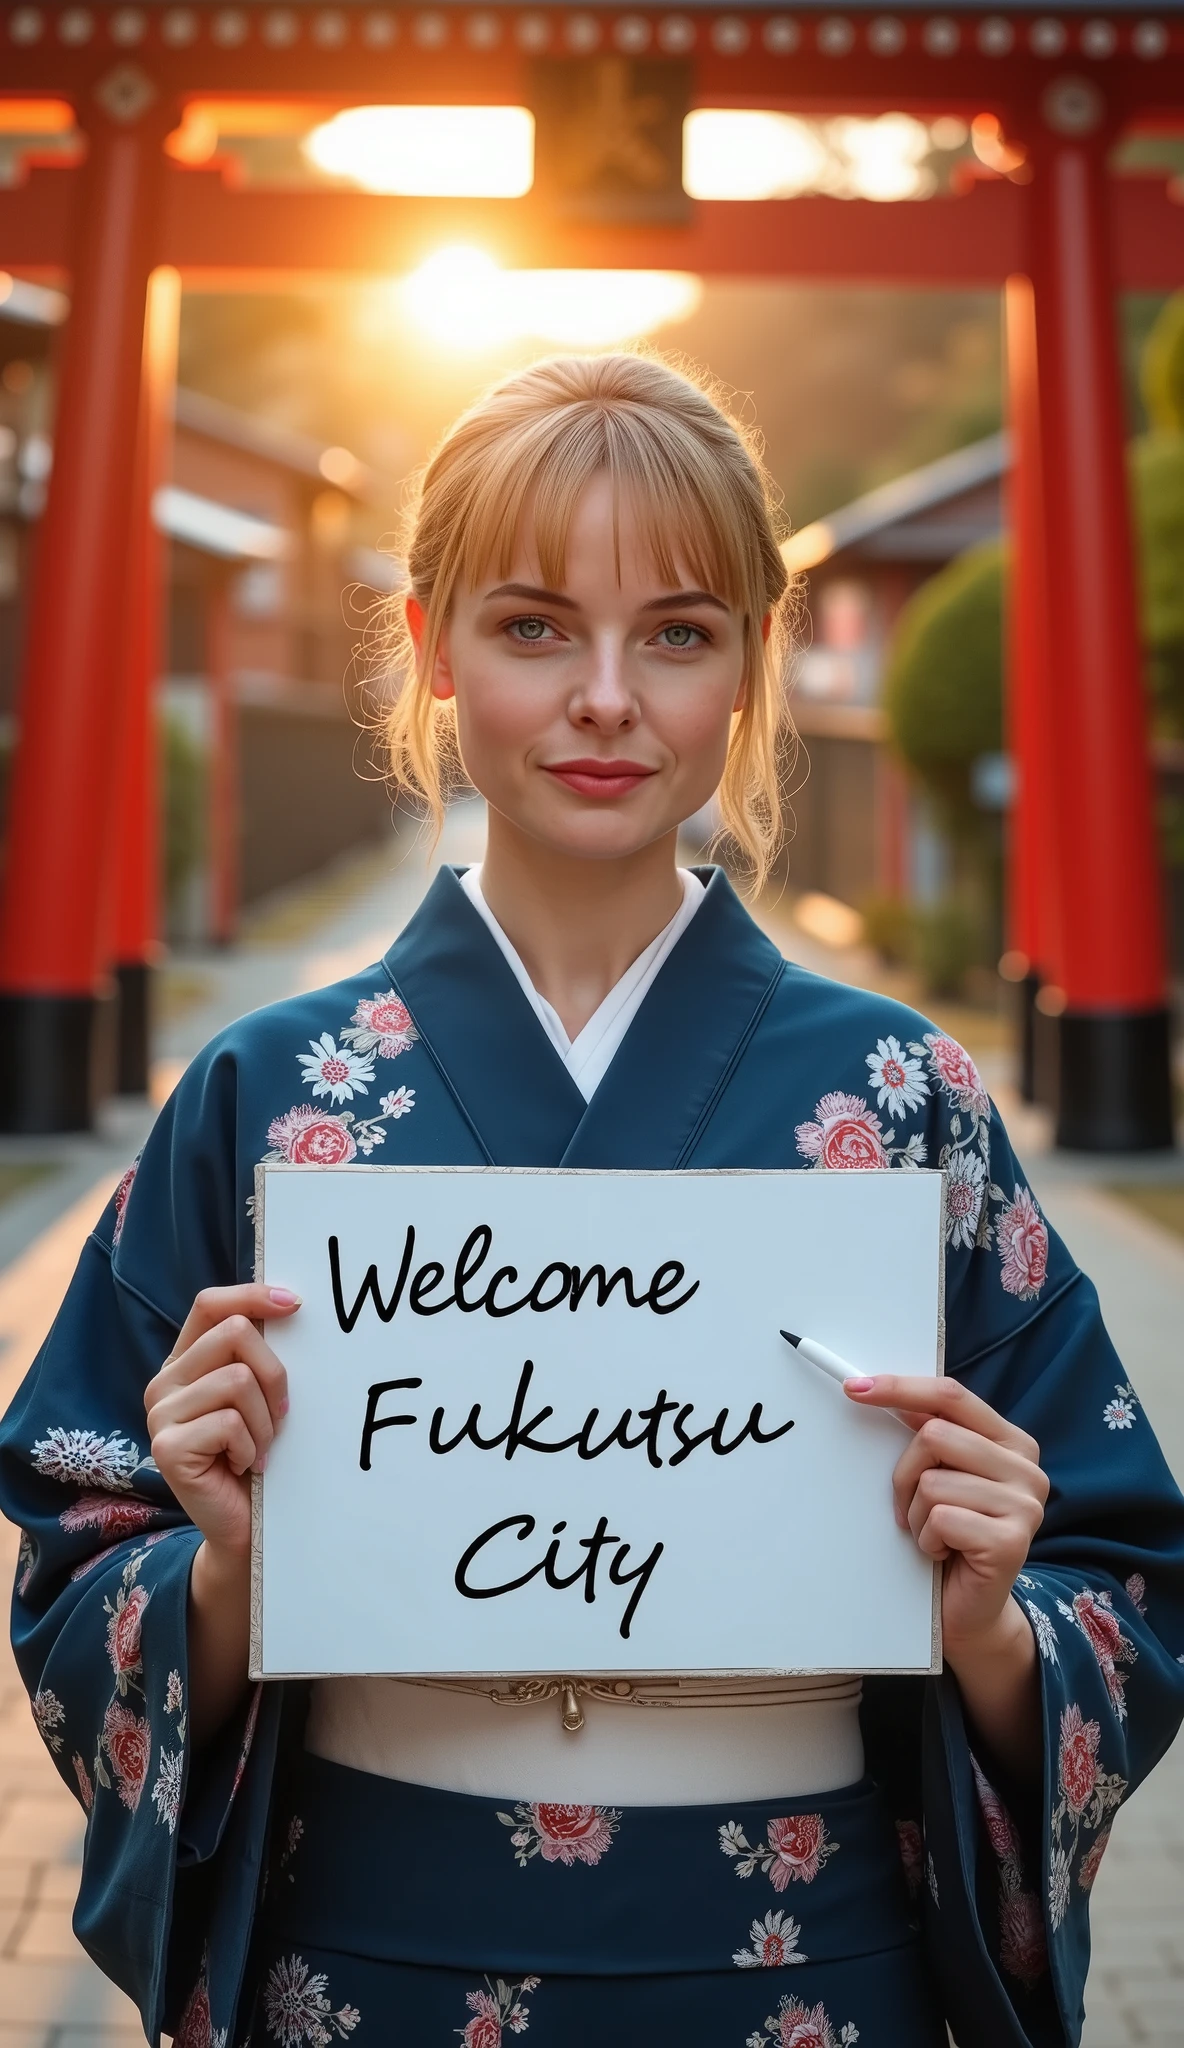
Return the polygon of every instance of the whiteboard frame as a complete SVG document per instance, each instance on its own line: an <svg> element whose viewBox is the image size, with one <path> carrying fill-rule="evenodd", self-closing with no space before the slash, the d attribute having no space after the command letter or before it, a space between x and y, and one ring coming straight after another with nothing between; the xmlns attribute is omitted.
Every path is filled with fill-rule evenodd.
<svg viewBox="0 0 1184 2048"><path fill-rule="evenodd" d="M653 1178L663 1172L680 1179L712 1180L736 1176L782 1178L788 1172L804 1172L812 1169L776 1168L643 1169L520 1167L346 1163L330 1165L270 1161L257 1163L254 1174L255 1280L263 1281L267 1177L272 1174L463 1175L489 1178L527 1175L553 1177L557 1172L596 1179ZM253 1682L278 1682L313 1679L326 1675L318 1672L263 1672L263 1475L251 1474L251 1541L249 1679ZM945 1169L910 1169L941 1181L937 1246L936 1378L944 1377L946 1332L946 1238L948 1179ZM719 1667L655 1671L645 1674L654 1679L792 1677L836 1675L831 1667ZM933 1561L930 1658L928 1667L877 1667L874 1676L938 1676L943 1670L941 1611L943 1575L941 1562ZM392 1677L408 1683L433 1682L471 1687L494 1681L522 1683L523 1673L465 1671L453 1673L354 1673L359 1677ZM569 1678L638 1680L639 1673L617 1668L572 1672L544 1671L529 1676L561 1682ZM886 1167L861 1170L883 1176L903 1169Z"/></svg>

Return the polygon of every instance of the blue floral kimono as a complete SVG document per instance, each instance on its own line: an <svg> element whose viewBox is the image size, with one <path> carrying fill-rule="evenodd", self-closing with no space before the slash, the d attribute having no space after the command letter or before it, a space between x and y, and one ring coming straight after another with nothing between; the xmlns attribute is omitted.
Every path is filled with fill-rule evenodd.
<svg viewBox="0 0 1184 2048"><path fill-rule="evenodd" d="M1049 2047L1078 2040L1089 1951L1088 1896L1119 1806L1168 1747L1184 1710L1184 1506L1101 1321L1095 1291L1041 1217L971 1059L955 1042L895 1002L817 978L785 962L744 911L721 871L703 869L707 896L655 982L591 1103L586 1104L537 1022L492 937L448 869L385 958L358 976L242 1018L195 1059L92 1235L52 1331L0 1430L0 1506L23 1530L12 1629L40 1734L89 1816L75 1930L90 1955L139 2005L150 2041L169 2030L188 2048L241 2040L253 1933L267 1869L281 1869L295 1837L279 1788L301 1745L307 1690L291 1683L257 1687L214 1745L195 1758L188 1738L187 1583L198 1538L147 1454L143 1396L199 1290L254 1275L253 1170L260 1159L589 1168L943 1168L948 1176L947 1369L1038 1439L1052 1486L1045 1519L1014 1592L1039 1643L1046 1746L1042 1787L1012 1786L966 1725L954 1679L868 1681L862 1710L868 1770L892 1816L940 1998L961 2048ZM584 1809L522 1809L519 1857L607 1884L618 1850L601 1857L617 1818L581 1819ZM543 2020L545 1985L478 1976L456 2023L397 2036L490 2044ZM723 1830L713 1852L723 1875L803 1876L800 1830L790 1814L770 1821L768 1839ZM855 2027L792 1998L754 1991L751 2041L854 2041ZM275 1989L281 2023L267 2038L325 2044L359 2020L305 1980ZM783 1916L757 1912L748 1962L792 1962Z"/></svg>

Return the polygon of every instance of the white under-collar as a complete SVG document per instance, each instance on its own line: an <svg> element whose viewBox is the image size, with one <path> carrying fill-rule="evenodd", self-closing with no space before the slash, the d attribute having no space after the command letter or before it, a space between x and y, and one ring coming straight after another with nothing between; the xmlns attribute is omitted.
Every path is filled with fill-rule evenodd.
<svg viewBox="0 0 1184 2048"><path fill-rule="evenodd" d="M665 961L694 916L706 893L703 882L689 869L678 869L684 897L674 917L637 957L572 1042L556 1010L536 989L519 954L488 906L481 888L481 865L470 866L459 878L461 887L490 930L540 1022L586 1102L591 1099Z"/></svg>

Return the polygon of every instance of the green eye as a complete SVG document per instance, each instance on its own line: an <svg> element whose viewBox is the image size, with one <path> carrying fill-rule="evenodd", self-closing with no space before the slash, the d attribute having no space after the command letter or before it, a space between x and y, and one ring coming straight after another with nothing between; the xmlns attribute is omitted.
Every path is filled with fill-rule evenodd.
<svg viewBox="0 0 1184 2048"><path fill-rule="evenodd" d="M511 634L522 642L537 644L543 640L549 630L547 621L539 617L526 617L513 620L510 626Z"/></svg>
<svg viewBox="0 0 1184 2048"><path fill-rule="evenodd" d="M662 629L662 636L669 647L681 650L695 645L702 637L697 628L685 622L677 622Z"/></svg>

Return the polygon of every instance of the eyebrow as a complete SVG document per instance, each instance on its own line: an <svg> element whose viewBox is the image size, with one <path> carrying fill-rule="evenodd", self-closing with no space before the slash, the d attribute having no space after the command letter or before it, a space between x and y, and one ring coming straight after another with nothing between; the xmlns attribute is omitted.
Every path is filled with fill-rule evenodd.
<svg viewBox="0 0 1184 2048"><path fill-rule="evenodd" d="M579 609L575 600L562 594L545 588L516 583L508 583L495 587L486 593L486 601L510 597L572 609ZM700 589L672 593L647 602L640 609L645 612L658 612L674 608L690 608L700 606L711 606L726 613L730 608L721 598Z"/></svg>

